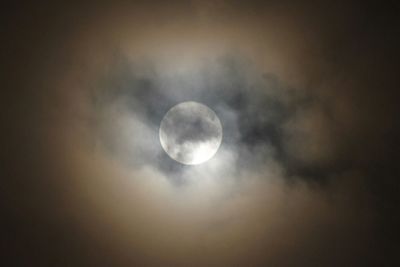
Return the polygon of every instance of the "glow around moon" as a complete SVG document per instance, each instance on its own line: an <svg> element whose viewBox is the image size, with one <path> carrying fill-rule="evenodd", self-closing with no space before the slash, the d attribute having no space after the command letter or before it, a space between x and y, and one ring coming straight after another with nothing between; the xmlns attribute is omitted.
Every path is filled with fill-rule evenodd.
<svg viewBox="0 0 400 267"><path fill-rule="evenodd" d="M161 122L159 133L160 143L167 154L173 159L183 164L190 165L195 165L203 163L207 161L213 157L217 151L222 141L222 127L219 119L213 111L205 105L195 102L190 101L181 103L171 108L166 114Z"/></svg>

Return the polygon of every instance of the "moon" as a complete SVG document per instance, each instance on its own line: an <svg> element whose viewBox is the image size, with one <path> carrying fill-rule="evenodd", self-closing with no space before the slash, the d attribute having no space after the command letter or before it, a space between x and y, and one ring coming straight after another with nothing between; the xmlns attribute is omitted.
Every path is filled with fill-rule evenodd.
<svg viewBox="0 0 400 267"><path fill-rule="evenodd" d="M161 145L167 154L173 159L185 165L195 165L203 163L207 161L213 157L219 148L222 141L223 133L221 123L215 112L205 105L197 102L190 101L183 102L172 107L165 115L161 122L159 130L159 136Z"/></svg>

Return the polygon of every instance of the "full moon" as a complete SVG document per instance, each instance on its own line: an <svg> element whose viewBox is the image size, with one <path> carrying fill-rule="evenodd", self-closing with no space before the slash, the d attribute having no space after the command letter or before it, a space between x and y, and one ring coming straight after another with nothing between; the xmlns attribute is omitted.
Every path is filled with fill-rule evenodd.
<svg viewBox="0 0 400 267"><path fill-rule="evenodd" d="M196 102L190 101L181 103L171 108L165 115L160 124L159 135L161 145L167 154L173 159L183 164L190 165L195 165L203 163L207 161L213 157L217 151L222 141L222 127L219 119L215 113L209 107Z"/></svg>

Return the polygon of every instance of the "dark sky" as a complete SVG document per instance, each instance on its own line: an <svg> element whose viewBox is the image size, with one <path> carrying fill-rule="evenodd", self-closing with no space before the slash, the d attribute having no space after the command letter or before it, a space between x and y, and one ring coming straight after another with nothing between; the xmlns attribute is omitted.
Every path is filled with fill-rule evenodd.
<svg viewBox="0 0 400 267"><path fill-rule="evenodd" d="M358 1L192 1L118 1L82 3L56 2L15 3L1 8L1 145L0 172L1 250L0 265L10 266L399 266L399 166L397 159L399 145L398 65L400 28L398 24L399 4L395 1L376 2ZM223 127L224 137L219 151L209 162L195 166L184 166L169 158L162 149L158 137L158 128L165 113L173 106L184 101L197 101L210 107L218 116Z"/></svg>

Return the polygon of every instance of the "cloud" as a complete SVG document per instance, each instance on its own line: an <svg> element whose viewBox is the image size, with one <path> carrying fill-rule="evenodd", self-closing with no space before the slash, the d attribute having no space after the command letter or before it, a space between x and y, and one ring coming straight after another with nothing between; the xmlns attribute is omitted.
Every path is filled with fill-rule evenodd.
<svg viewBox="0 0 400 267"><path fill-rule="evenodd" d="M177 3L168 4L100 4L95 7L82 5L70 6L66 9L49 5L46 9L26 7L25 13L9 13L18 18L19 23L6 23L9 37L6 60L8 65L2 117L6 123L4 142L4 183L0 193L8 257L29 265L184 266L266 266L321 265L325 266L364 265L391 261L396 247L397 215L396 136L397 92L385 88L395 88L394 67L386 64L389 52L381 42L394 33L385 19L372 18L358 5L320 5L271 3L267 4L229 2L205 3ZM166 112L173 106L183 101L197 101L211 107L221 120L224 132L223 144L210 161L198 166L186 166L173 161L161 148L158 135L159 125Z"/></svg>
<svg viewBox="0 0 400 267"><path fill-rule="evenodd" d="M310 100L316 97L287 86L275 75L267 74L229 55L215 58L212 72L203 71L208 65L189 70L191 76L180 73L165 75L163 68L152 66L152 72L136 76L136 68L142 69L138 62L123 61L123 68L115 67L112 71L123 69L123 73L108 73L106 80L99 78L103 85L89 104L96 117L92 133L98 144L97 157L105 163L92 162L93 166L82 169L94 169L113 165L111 173L94 178L88 184L104 183L104 189L94 196L93 202L101 206L99 225L102 233L118 228L117 233L110 233L112 244L122 250L116 253L123 257L122 262L138 262L145 265L155 265L167 262L176 265L187 265L192 263L222 265L245 264L250 262L255 265L273 264L278 265L305 264L314 250L319 252L311 258L329 264L342 264L341 259L358 262L358 255L350 253L339 254L337 245L352 251L354 246L361 251L369 250L370 237L363 237L373 226L373 217L367 208L370 202L368 192L357 192L357 187L364 186L361 171L348 167L333 172L331 164L335 161L334 139L331 132L331 121L322 106ZM181 165L168 157L160 147L158 139L158 126L166 111L175 104L189 99L208 105L216 112L224 128L224 139L219 151L210 161L194 167ZM206 85L196 83L192 76L199 76L198 81L207 81ZM316 169L317 173L307 173L307 168ZM110 195L118 195L117 199L111 200ZM90 226L92 219L86 218ZM104 222L113 221L111 226ZM295 255L289 259L286 254ZM132 256L132 247L136 252Z"/></svg>

